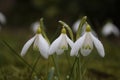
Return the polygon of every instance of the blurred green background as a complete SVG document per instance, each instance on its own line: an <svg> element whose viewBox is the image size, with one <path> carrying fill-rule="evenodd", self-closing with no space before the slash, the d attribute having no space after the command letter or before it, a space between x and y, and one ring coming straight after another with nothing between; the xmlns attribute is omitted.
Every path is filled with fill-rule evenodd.
<svg viewBox="0 0 120 80"><path fill-rule="evenodd" d="M97 26L102 26L107 19L109 19L113 20L115 24L119 26L120 20L120 15L119 17L120 11L119 0L103 0L105 1L97 0L0 0L0 12L4 13L7 19L7 25L11 27L17 27L15 26L22 27L29 27L29 25L33 22L37 20L39 20L39 18L44 17L46 21L45 21L47 25L45 26L53 27L57 25L57 21L60 20L62 20L68 23L70 24L68 25L73 25L71 24L77 20L77 19L83 17L81 16L87 15L89 20L92 24L92 25Z"/></svg>
<svg viewBox="0 0 120 80"><path fill-rule="evenodd" d="M68 0L0 0L0 12L1 12L5 15L6 19L6 24L1 24L0 37L0 80L30 80L30 70L19 57L14 54L15 52L10 49L3 41L5 41L19 54L25 42L33 36L35 35L31 32L30 27L33 22L38 21L42 16L44 19L44 23L46 28L46 32L51 42L60 34L60 30L59 26L62 26L58 23L59 19L64 21L70 26L72 26L74 22L80 18L81 18L86 15L88 18L88 22L96 32L98 35L98 37L104 45L106 56L103 58L100 57L97 52L95 48L90 55L90 56L85 57L86 63L86 65L88 69L88 75L86 76L90 77L90 80L120 80L120 37L111 36L109 37L103 37L101 33L101 29L102 27L108 19L111 19L116 26L120 29L120 15L119 17L120 11L120 7L119 0ZM41 78L46 76L48 70L54 65L51 59L46 60L42 58L41 57L36 67L38 74L37 76ZM59 56L59 62L60 72L62 75L62 77L67 77L65 76L69 73L70 67L68 62L67 64L66 56L65 54ZM32 50L32 46L23 59L26 61L32 66L34 62L39 54L38 52ZM70 60L71 64L73 62L73 58L69 56L69 52L67 55ZM32 80L39 80L33 77ZM65 66L60 66L63 65Z"/></svg>

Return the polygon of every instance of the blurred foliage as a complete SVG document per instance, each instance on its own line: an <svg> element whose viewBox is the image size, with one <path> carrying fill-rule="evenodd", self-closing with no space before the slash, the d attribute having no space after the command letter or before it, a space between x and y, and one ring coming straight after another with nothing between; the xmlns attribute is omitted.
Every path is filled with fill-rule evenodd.
<svg viewBox="0 0 120 80"><path fill-rule="evenodd" d="M41 19L39 18L44 17L48 26L56 26L58 20L62 20L66 22L71 25L75 21L80 17L84 15L87 15L90 22L94 27L101 27L107 19L109 19L113 20L114 23L119 26L120 20L120 15L119 17L120 11L119 0L103 0L105 1L97 0L9 0L1 0L0 3L0 11L4 13L7 17L8 23L8 25L12 25L12 27L16 26L17 24L18 28L21 24L22 25L21 27L29 26L31 23L35 21Z"/></svg>

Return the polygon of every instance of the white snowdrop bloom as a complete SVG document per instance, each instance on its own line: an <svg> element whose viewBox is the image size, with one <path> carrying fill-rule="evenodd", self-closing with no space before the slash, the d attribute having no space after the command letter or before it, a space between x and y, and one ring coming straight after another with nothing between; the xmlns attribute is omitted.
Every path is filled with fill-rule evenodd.
<svg viewBox="0 0 120 80"><path fill-rule="evenodd" d="M58 55L63 53L65 49L66 51L68 48L68 43L71 48L73 45L73 41L69 39L70 38L66 35L66 31L64 27L63 28L61 31L61 35L55 40L53 42L50 47L49 52L50 55L56 52Z"/></svg>
<svg viewBox="0 0 120 80"><path fill-rule="evenodd" d="M37 21L31 24L31 29L35 34L37 30L40 25L40 23L41 22Z"/></svg>
<svg viewBox="0 0 120 80"><path fill-rule="evenodd" d="M36 35L26 42L22 49L21 54L21 56L24 56L30 46L33 44L33 48L36 49L37 48L40 52L43 57L47 59L48 57L49 44L48 44L47 40L43 37L41 33L41 29L39 28L38 27L37 34Z"/></svg>
<svg viewBox="0 0 120 80"><path fill-rule="evenodd" d="M1 24L5 24L6 22L6 18L4 14L0 12L0 22Z"/></svg>
<svg viewBox="0 0 120 80"><path fill-rule="evenodd" d="M86 55L90 54L90 52L91 52L93 48L93 44L94 44L100 56L103 57L105 56L104 48L101 42L91 33L91 29L89 25L87 25L86 31L83 36L80 37L74 44L71 50L70 55L73 56L75 55L76 57L78 55L78 51L80 50L82 55L84 56L88 56Z"/></svg>
<svg viewBox="0 0 120 80"><path fill-rule="evenodd" d="M118 37L119 37L120 33L119 29L113 24L113 23L109 22L107 23L103 26L102 33L104 36L108 36L112 34Z"/></svg>

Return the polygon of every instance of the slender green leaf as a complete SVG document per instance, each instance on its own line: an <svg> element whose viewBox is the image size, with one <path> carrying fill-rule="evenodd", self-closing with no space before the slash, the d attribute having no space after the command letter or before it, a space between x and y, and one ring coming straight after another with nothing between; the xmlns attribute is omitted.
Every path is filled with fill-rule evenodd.
<svg viewBox="0 0 120 80"><path fill-rule="evenodd" d="M76 40L80 37L82 30L82 28L85 23L87 19L87 16L84 16L81 21L79 25L78 30L76 36Z"/></svg>

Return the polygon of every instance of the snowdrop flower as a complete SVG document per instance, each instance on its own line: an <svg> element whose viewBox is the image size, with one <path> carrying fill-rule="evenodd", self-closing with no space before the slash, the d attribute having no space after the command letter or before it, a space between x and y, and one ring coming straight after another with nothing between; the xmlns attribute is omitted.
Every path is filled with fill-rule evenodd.
<svg viewBox="0 0 120 80"><path fill-rule="evenodd" d="M6 22L6 18L3 13L0 12L0 32L2 28L2 24L3 26Z"/></svg>
<svg viewBox="0 0 120 80"><path fill-rule="evenodd" d="M31 29L35 34L37 30L40 25L40 23L41 22L37 21L31 24Z"/></svg>
<svg viewBox="0 0 120 80"><path fill-rule="evenodd" d="M89 25L87 25L86 30L86 31L83 36L80 37L74 44L71 50L70 56L71 55L72 56L76 55L77 56L78 55L78 51L80 50L82 55L84 56L88 56L86 55L90 54L90 52L91 52L93 48L93 44L94 44L98 52L101 57L104 57L105 55L104 49L102 43L91 33L91 29Z"/></svg>
<svg viewBox="0 0 120 80"><path fill-rule="evenodd" d="M120 35L120 31L119 30L113 23L109 22L107 23L103 26L102 33L104 36L108 36L112 34L113 34L118 37Z"/></svg>
<svg viewBox="0 0 120 80"><path fill-rule="evenodd" d="M3 13L0 12L0 22L1 24L5 24L6 22L6 18Z"/></svg>
<svg viewBox="0 0 120 80"><path fill-rule="evenodd" d="M69 39L70 38L66 35L66 31L64 27L63 27L61 31L61 35L55 40L53 42L50 47L49 52L50 55L56 52L58 55L63 53L65 49L66 51L68 48L68 43L71 48L73 45L73 41Z"/></svg>
<svg viewBox="0 0 120 80"><path fill-rule="evenodd" d="M37 48L40 52L43 57L47 59L48 57L49 44L48 43L44 37L42 36L40 26L37 31L37 34L29 40L27 41L23 47L22 51L21 52L21 56L24 56L28 49L32 44L33 42L33 48L36 49Z"/></svg>

